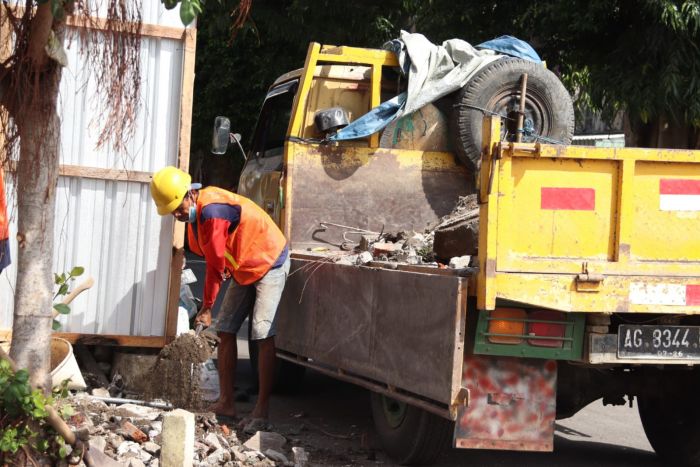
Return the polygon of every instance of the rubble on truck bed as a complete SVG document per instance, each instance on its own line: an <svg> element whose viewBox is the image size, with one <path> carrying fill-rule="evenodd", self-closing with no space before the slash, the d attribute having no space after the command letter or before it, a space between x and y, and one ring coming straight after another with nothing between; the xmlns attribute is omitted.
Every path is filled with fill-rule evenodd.
<svg viewBox="0 0 700 467"><path fill-rule="evenodd" d="M460 269L476 265L476 256L478 252L479 212L477 197L473 194L460 198L452 213L443 217L422 232L384 232L376 234L362 234L352 252L337 254L334 258L335 263L351 265L363 265L373 261L389 261L412 265L422 265Z"/></svg>

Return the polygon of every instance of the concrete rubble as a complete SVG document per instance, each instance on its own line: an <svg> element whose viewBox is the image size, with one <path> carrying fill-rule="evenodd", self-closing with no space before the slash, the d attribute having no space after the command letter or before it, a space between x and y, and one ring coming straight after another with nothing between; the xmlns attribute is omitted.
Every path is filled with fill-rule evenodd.
<svg viewBox="0 0 700 467"><path fill-rule="evenodd" d="M234 426L221 425L212 413L192 413L179 409L171 411L131 404L115 405L94 398L84 393L80 393L68 399L76 413L67 421L74 430L86 430L89 434L89 448L101 451L125 467L165 467L175 465L202 467L213 466L302 466L307 464L308 458L303 447L293 445L281 434L270 431L259 431L249 437ZM183 455L189 457L185 459L177 457Z"/></svg>
<svg viewBox="0 0 700 467"><path fill-rule="evenodd" d="M462 269L475 266L478 251L479 211L476 195L461 197L452 212L421 232L384 232L377 234L365 234L360 236L352 252L334 257L336 263L349 265L365 265L373 261L385 261L414 265L423 265L444 268Z"/></svg>

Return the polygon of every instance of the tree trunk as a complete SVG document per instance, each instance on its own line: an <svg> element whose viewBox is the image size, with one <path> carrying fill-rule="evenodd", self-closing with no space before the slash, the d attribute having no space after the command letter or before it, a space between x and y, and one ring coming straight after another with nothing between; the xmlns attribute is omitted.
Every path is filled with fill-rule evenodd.
<svg viewBox="0 0 700 467"><path fill-rule="evenodd" d="M51 389L50 370L50 341L52 330L52 303L54 282L52 269L55 207L60 145L60 123L57 113L57 100L62 70L54 61L47 61L26 78L39 81L38 89L28 110L17 123L20 136L20 156L17 166L18 237L17 275L11 356L20 368L25 368L31 373L31 382L47 391Z"/></svg>

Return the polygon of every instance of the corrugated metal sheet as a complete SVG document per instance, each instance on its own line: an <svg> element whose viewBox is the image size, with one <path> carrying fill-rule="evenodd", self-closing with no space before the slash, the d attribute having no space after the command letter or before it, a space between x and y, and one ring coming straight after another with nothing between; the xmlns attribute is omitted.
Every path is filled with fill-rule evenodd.
<svg viewBox="0 0 700 467"><path fill-rule="evenodd" d="M151 200L147 182L103 180L63 176L59 179L56 204L54 270L59 273L81 265L95 280L95 286L73 301L71 315L62 317L63 331L88 334L107 334L145 336L164 336L165 320L172 245L173 219L158 216ZM93 122L97 114L93 91L98 85L81 64L80 45L75 38L65 45L70 64L63 74L60 99L62 123L61 164L78 166L152 172L166 165L177 163L184 43L178 40L143 37L141 59L142 72L141 105L135 136L129 142L127 154L117 154L107 149L96 151L97 129ZM0 328L11 327L16 269L14 263L0 275ZM143 2L143 22L181 28L178 10L164 11L161 2ZM12 181L8 180L8 209L14 213L11 225L12 255L16 259L16 212Z"/></svg>

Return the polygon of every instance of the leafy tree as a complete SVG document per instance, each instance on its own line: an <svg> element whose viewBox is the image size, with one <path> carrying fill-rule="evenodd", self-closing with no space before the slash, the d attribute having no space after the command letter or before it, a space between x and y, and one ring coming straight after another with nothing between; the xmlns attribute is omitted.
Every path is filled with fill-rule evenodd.
<svg viewBox="0 0 700 467"><path fill-rule="evenodd" d="M515 0L388 0L384 2L360 1L352 9L340 0L288 0L273 2L255 2L245 25L232 41L228 23L215 5L205 5L199 24L193 125L192 154L207 154L204 161L224 163L232 170L235 159L240 167L241 159L208 155L211 126L215 115L228 114L235 130L250 135L266 90L276 77L287 71L301 67L310 41L378 48L384 41L398 36L401 29L422 33L436 44L456 36L474 44L505 34L514 35L531 43L547 61L548 66L559 75L582 107L600 111L610 120L620 110L626 110L630 145L680 147L697 147L700 101L698 14L698 0L557 0L522 2ZM235 8L238 1L228 0L224 8ZM677 137L662 139L664 129Z"/></svg>

